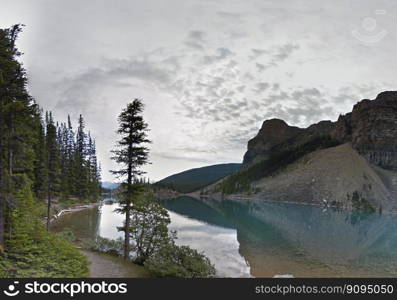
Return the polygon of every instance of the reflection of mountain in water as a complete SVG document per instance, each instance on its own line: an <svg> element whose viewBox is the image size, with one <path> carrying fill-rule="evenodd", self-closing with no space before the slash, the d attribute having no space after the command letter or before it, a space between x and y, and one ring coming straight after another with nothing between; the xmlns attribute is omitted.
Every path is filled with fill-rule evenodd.
<svg viewBox="0 0 397 300"><path fill-rule="evenodd" d="M390 215L367 215L342 211L324 210L320 207L303 205L266 203L245 204L228 201L183 199L172 200L172 205L166 204L167 209L183 214L191 218L198 219L216 225L228 224L236 228L240 245L240 252L251 265L251 271L254 276L272 276L276 274L292 273L297 276L397 276L397 217Z"/></svg>
<svg viewBox="0 0 397 300"><path fill-rule="evenodd" d="M223 213L221 210L220 212L202 201L189 197L180 197L176 199L165 200L161 202L163 206L167 209L189 218L195 219L209 224L219 226L221 227L234 229L235 227L231 221L223 215Z"/></svg>

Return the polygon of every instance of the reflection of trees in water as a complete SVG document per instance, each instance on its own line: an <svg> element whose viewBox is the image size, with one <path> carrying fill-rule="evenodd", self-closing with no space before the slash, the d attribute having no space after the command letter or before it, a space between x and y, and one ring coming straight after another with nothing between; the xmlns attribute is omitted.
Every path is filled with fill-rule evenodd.
<svg viewBox="0 0 397 300"><path fill-rule="evenodd" d="M91 231L90 229L91 233L90 236L95 237L99 235L100 226L102 214L101 206L99 206L94 208L93 207L90 219L90 221L91 227L90 225Z"/></svg>
<svg viewBox="0 0 397 300"><path fill-rule="evenodd" d="M397 274L397 217L389 215L367 214L352 213L344 211L325 210L317 206L269 203L246 204L229 201L219 201L208 199L194 200L197 206L205 205L207 209L211 207L216 213L237 229L237 237L240 244L240 252L250 263L253 274L265 276L275 275L271 272L287 272L292 269L307 268L301 273L316 272L320 275L373 274ZM196 218L193 206L189 211L185 211L188 217ZM389 264L394 261L395 266ZM386 268L388 273L383 273Z"/></svg>
<svg viewBox="0 0 397 300"><path fill-rule="evenodd" d="M68 228L72 230L78 240L91 239L95 238L99 232L100 221L101 215L101 208L96 206L90 209L86 209L72 213L63 215L53 226L53 231L60 231L63 229Z"/></svg>

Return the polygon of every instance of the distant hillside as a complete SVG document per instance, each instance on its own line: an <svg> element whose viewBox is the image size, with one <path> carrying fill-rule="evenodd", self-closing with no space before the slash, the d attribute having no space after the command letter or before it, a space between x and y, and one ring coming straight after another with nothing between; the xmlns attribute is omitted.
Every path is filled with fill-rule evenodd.
<svg viewBox="0 0 397 300"><path fill-rule="evenodd" d="M158 184L164 184L172 186L175 189L180 192L185 193L196 191L211 184L240 169L243 164L233 163L227 164L221 164L215 165L199 168L191 169L168 177L158 182Z"/></svg>
<svg viewBox="0 0 397 300"><path fill-rule="evenodd" d="M102 187L106 189L116 189L119 185L118 183L110 182L102 182Z"/></svg>

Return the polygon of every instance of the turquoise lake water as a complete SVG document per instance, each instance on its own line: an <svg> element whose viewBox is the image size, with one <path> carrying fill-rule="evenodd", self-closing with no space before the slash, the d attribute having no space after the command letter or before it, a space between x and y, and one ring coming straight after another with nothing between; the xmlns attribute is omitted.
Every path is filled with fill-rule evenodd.
<svg viewBox="0 0 397 300"><path fill-rule="evenodd" d="M222 201L183 197L161 201L170 214L171 222L169 228L178 232L177 244L187 245L205 253L215 265L218 275L224 277L270 277L289 274L298 277L397 277L397 215L354 213L316 206L262 202L258 203L240 203L226 200ZM57 230L67 227L71 228L79 238L92 238L98 235L107 238L116 238L122 235L115 229L122 224L123 216L114 212L117 204L105 205L63 216L54 226Z"/></svg>

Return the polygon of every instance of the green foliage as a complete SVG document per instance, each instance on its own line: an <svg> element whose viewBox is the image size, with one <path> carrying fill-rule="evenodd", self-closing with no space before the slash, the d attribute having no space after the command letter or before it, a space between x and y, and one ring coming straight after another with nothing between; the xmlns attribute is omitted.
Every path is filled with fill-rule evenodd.
<svg viewBox="0 0 397 300"><path fill-rule="evenodd" d="M69 228L65 228L65 229L55 234L59 239L64 240L71 243L75 242L76 238L73 231L70 229Z"/></svg>
<svg viewBox="0 0 397 300"><path fill-rule="evenodd" d="M0 277L52 277L56 278L61 277L84 277L88 276L88 263L85 257L75 248L68 242L44 231L42 233L43 236L39 239L25 240L23 244L19 245L14 241L13 251L8 251L0 256Z"/></svg>
<svg viewBox="0 0 397 300"><path fill-rule="evenodd" d="M57 129L55 125L53 119L51 111L50 113L46 113L46 144L48 180L48 189L47 193L52 196L60 194L60 162L61 160L59 146L57 135Z"/></svg>
<svg viewBox="0 0 397 300"><path fill-rule="evenodd" d="M122 138L117 143L117 148L111 152L115 155L111 158L115 160L121 167L117 170L111 172L121 178L127 178L128 184L131 184L134 179L145 173L139 169L140 167L148 163L148 148L144 145L151 142L147 137L148 125L143 119L142 114L144 107L142 101L138 99L134 99L133 102L129 103L119 116L118 120L119 122L119 128L117 132Z"/></svg>
<svg viewBox="0 0 397 300"><path fill-rule="evenodd" d="M193 169L182 172L168 177L160 181L154 185L154 187L171 189L183 193L188 193L199 190L204 187L216 182L225 177L237 171L241 168L242 164L233 163L228 164L222 164Z"/></svg>
<svg viewBox="0 0 397 300"><path fill-rule="evenodd" d="M128 187L130 187L130 194L131 200L129 208L129 223L128 233L131 240L129 251L133 251L134 260L137 264L141 264L154 252L165 244L169 242L170 238L167 227L170 222L168 213L159 203L152 201L154 197L151 190L150 184L142 180L137 180L131 185L122 183L117 190L117 194L121 202L125 203L123 199L126 196ZM123 214L127 214L127 208L125 204L115 211ZM126 221L118 230L126 232Z"/></svg>
<svg viewBox="0 0 397 300"><path fill-rule="evenodd" d="M168 231L168 226L170 222L170 218L168 213L162 206L155 202L143 199L137 199L132 206L132 212L130 226L130 236L133 242L131 249L135 254L135 263L139 264L143 264L151 255L170 242L171 238Z"/></svg>
<svg viewBox="0 0 397 300"><path fill-rule="evenodd" d="M6 244L6 251L0 257L0 277L78 277L87 276L88 272L88 264L84 256L67 241L65 239L46 231L39 217L34 198L32 193L30 180L24 175L15 176L14 182L15 188L15 197L17 205L11 212L11 224L12 232L7 235Z"/></svg>
<svg viewBox="0 0 397 300"><path fill-rule="evenodd" d="M215 268L204 254L198 252L198 251L186 246L178 246L173 243L170 243L163 247L147 260L144 265L153 274L158 277L169 277L192 278L211 278L215 276Z"/></svg>
<svg viewBox="0 0 397 300"><path fill-rule="evenodd" d="M46 138L45 127L40 117L36 128L37 140L34 146L35 157L34 166L34 182L33 189L36 196L40 199L45 199L48 189L48 174L47 153Z"/></svg>
<svg viewBox="0 0 397 300"><path fill-rule="evenodd" d="M324 136L315 138L308 142L296 148L279 152L275 152L267 159L245 167L239 171L229 176L216 187L221 193L230 194L240 192L246 192L251 193L251 183L252 183L260 179L274 174L307 154L317 150L332 147L340 144L328 136Z"/></svg>
<svg viewBox="0 0 397 300"><path fill-rule="evenodd" d="M115 239L117 240L109 239L98 236L94 241L90 240L87 240L83 241L82 246L84 248L95 251L114 255L117 256L121 256L123 252L123 248L124 244L122 239L121 238Z"/></svg>

